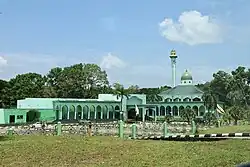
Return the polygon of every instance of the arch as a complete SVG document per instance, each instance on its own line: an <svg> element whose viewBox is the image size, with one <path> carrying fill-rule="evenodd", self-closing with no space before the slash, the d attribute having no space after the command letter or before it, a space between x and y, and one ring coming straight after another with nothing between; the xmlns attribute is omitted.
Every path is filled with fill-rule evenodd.
<svg viewBox="0 0 250 167"><path fill-rule="evenodd" d="M189 109L190 109L192 108L188 105L188 106L185 107Z"/></svg>
<svg viewBox="0 0 250 167"><path fill-rule="evenodd" d="M163 101L168 102L172 102L172 99L171 98L167 98Z"/></svg>
<svg viewBox="0 0 250 167"><path fill-rule="evenodd" d="M191 98L187 97L182 100L186 102L188 101L191 101Z"/></svg>
<svg viewBox="0 0 250 167"><path fill-rule="evenodd" d="M103 119L107 119L108 113L108 107L105 105L103 108Z"/></svg>
<svg viewBox="0 0 250 167"><path fill-rule="evenodd" d="M116 105L115 108L115 114L114 112L115 116L115 119L119 119L120 117L120 109L121 111L120 106Z"/></svg>
<svg viewBox="0 0 250 167"><path fill-rule="evenodd" d="M177 98L174 99L174 102L178 102L182 100L181 99L177 97Z"/></svg>
<svg viewBox="0 0 250 167"><path fill-rule="evenodd" d="M180 106L179 109L179 114L182 115L182 113L183 113L185 108L183 107L185 106Z"/></svg>
<svg viewBox="0 0 250 167"><path fill-rule="evenodd" d="M76 119L79 120L82 118L82 107L83 106L79 105L76 107L77 117Z"/></svg>
<svg viewBox="0 0 250 167"><path fill-rule="evenodd" d="M95 106L92 105L92 107L91 105L89 110L90 110L89 114L90 112L90 117L89 118L90 120L94 120L95 118Z"/></svg>
<svg viewBox="0 0 250 167"><path fill-rule="evenodd" d="M66 105L65 104L62 108L62 120L67 120L68 114L68 106Z"/></svg>
<svg viewBox="0 0 250 167"><path fill-rule="evenodd" d="M70 120L74 120L75 114L75 106L73 105L70 106L69 114L69 118Z"/></svg>
<svg viewBox="0 0 250 167"><path fill-rule="evenodd" d="M165 116L165 108L166 107L162 106L160 108L160 116Z"/></svg>
<svg viewBox="0 0 250 167"><path fill-rule="evenodd" d="M109 119L114 119L114 108L115 107L111 106L109 108Z"/></svg>
<svg viewBox="0 0 250 167"><path fill-rule="evenodd" d="M96 119L102 119L102 109L100 105L99 105L96 107L97 117Z"/></svg>
<svg viewBox="0 0 250 167"><path fill-rule="evenodd" d="M86 104L83 108L83 119L86 120L87 120L89 116L88 117L89 112L89 108Z"/></svg>
<svg viewBox="0 0 250 167"><path fill-rule="evenodd" d="M57 106L55 107L56 115L55 116L56 120L59 120L60 118L60 110L59 106Z"/></svg>
<svg viewBox="0 0 250 167"><path fill-rule="evenodd" d="M178 107L177 106L173 106L173 116L178 116Z"/></svg>
<svg viewBox="0 0 250 167"><path fill-rule="evenodd" d="M166 108L166 113L167 115L171 115L171 108L172 107L168 106Z"/></svg>
<svg viewBox="0 0 250 167"><path fill-rule="evenodd" d="M201 101L201 99L197 97L193 98L193 101Z"/></svg>
<svg viewBox="0 0 250 167"><path fill-rule="evenodd" d="M115 110L120 110L120 108L117 104L115 107Z"/></svg>
<svg viewBox="0 0 250 167"><path fill-rule="evenodd" d="M198 109L199 110L197 106L193 106L192 108L195 114L195 116L198 116L199 115L198 111L199 113Z"/></svg>
<svg viewBox="0 0 250 167"><path fill-rule="evenodd" d="M203 105L199 107L199 116L204 116L205 112L205 107Z"/></svg>

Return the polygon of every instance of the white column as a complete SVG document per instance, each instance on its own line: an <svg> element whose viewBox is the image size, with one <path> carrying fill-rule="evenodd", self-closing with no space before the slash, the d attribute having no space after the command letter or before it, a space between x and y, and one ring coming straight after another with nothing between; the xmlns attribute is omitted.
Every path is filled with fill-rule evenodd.
<svg viewBox="0 0 250 167"><path fill-rule="evenodd" d="M62 106L60 106L59 111L59 120L62 120Z"/></svg>
<svg viewBox="0 0 250 167"><path fill-rule="evenodd" d="M77 111L75 109L74 116L75 121L77 116Z"/></svg>
<svg viewBox="0 0 250 167"><path fill-rule="evenodd" d="M82 120L83 118L84 110L84 106L82 106L81 117Z"/></svg>
<svg viewBox="0 0 250 167"><path fill-rule="evenodd" d="M69 116L70 114L68 109L67 114L67 118L69 121Z"/></svg>
<svg viewBox="0 0 250 167"><path fill-rule="evenodd" d="M145 107L143 107L142 110L142 121L145 122Z"/></svg>
<svg viewBox="0 0 250 167"><path fill-rule="evenodd" d="M156 123L156 108L155 106L154 115L154 119Z"/></svg>

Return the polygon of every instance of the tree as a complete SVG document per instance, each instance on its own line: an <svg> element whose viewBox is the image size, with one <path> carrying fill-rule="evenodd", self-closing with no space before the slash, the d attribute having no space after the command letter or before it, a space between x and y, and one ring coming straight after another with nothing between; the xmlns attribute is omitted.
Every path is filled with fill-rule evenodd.
<svg viewBox="0 0 250 167"><path fill-rule="evenodd" d="M188 107L189 108L185 108L182 110L180 110L180 116L183 120L188 122L189 125L193 119L194 119L196 115L195 116L195 111L192 109Z"/></svg>
<svg viewBox="0 0 250 167"><path fill-rule="evenodd" d="M234 124L237 124L238 120L246 118L250 116L248 110L249 112L249 103L250 87L248 84L248 71L246 71L245 67L241 67L241 66L236 69L237 70L232 71L232 78L230 82L229 91L227 95L227 99L229 104L229 107L228 112L234 120Z"/></svg>
<svg viewBox="0 0 250 167"><path fill-rule="evenodd" d="M51 86L50 90L53 90L58 97L71 98L97 98L97 97L100 92L106 93L106 89L109 93L110 91L109 87L110 88L106 72L101 70L101 69L98 65L94 64L85 64L79 63L81 64L76 64L68 67L62 68L57 67L50 70L46 77L47 79L48 86Z"/></svg>
<svg viewBox="0 0 250 167"><path fill-rule="evenodd" d="M197 87L201 90L205 92L206 91L210 88L210 82L205 82L207 83L194 85Z"/></svg>
<svg viewBox="0 0 250 167"><path fill-rule="evenodd" d="M34 109L33 110L29 110L26 115L26 121L29 122L39 121L40 117L40 112Z"/></svg>
<svg viewBox="0 0 250 167"><path fill-rule="evenodd" d="M150 103L162 101L162 97L160 95L159 97L160 89L158 88L142 88L141 90L140 88L140 93L143 94L147 95L146 96L146 99L147 103Z"/></svg>
<svg viewBox="0 0 250 167"><path fill-rule="evenodd" d="M140 89L138 85L132 85L128 87L128 92L129 90L130 94L135 94L140 93Z"/></svg>
<svg viewBox="0 0 250 167"><path fill-rule="evenodd" d="M169 89L171 89L171 87L167 85L163 85L165 86L162 86L159 88L160 92L165 91Z"/></svg>
<svg viewBox="0 0 250 167"><path fill-rule="evenodd" d="M204 93L202 97L203 101L204 101L204 105L207 110L207 112L205 114L204 118L206 122L210 125L211 121L216 118L215 114L213 113L216 112L218 102L217 98L215 94L212 90L211 88L207 88L209 89L205 92Z"/></svg>
<svg viewBox="0 0 250 167"><path fill-rule="evenodd" d="M245 118L246 114L245 116L246 110L240 106L236 105L233 106L228 108L226 111L231 117L234 121L234 125L237 125L238 124L238 120L240 120L244 118Z"/></svg>
<svg viewBox="0 0 250 167"><path fill-rule="evenodd" d="M13 105L15 104L16 106L16 101L20 99L23 99L29 97L37 98L38 97L42 97L43 91L43 87L45 83L43 76L41 74L33 73L27 73L25 74L20 74L18 75L14 78L9 80L9 88L7 91L9 92L10 100L11 101L10 104Z"/></svg>
<svg viewBox="0 0 250 167"><path fill-rule="evenodd" d="M215 111L217 107L217 103L218 103L216 95L215 95L211 89L209 89L205 92L204 93L202 97L203 101L204 101L204 105L208 111L209 112Z"/></svg>
<svg viewBox="0 0 250 167"><path fill-rule="evenodd" d="M232 71L232 79L230 83L230 91L238 91L238 93L236 93L243 97L242 98L238 103L243 102L242 106L243 105L245 105L245 107L249 108L248 100L250 95L250 88L248 84L248 71L246 71L245 67L241 67L241 66L234 71Z"/></svg>
<svg viewBox="0 0 250 167"><path fill-rule="evenodd" d="M0 108L3 108L10 107L10 96L9 94L10 86L8 82L3 80L0 80Z"/></svg>
<svg viewBox="0 0 250 167"><path fill-rule="evenodd" d="M230 106L226 111L231 117L234 121L234 124L237 125L238 120L246 118L246 112L247 108L243 106L245 105L244 99L244 96L242 96L242 92L240 90L237 90L229 92L227 97L228 97L230 105Z"/></svg>
<svg viewBox="0 0 250 167"><path fill-rule="evenodd" d="M205 113L204 118L205 122L209 125L211 125L211 122L215 121L216 120L217 120L215 113L211 112L209 112L209 111Z"/></svg>
<svg viewBox="0 0 250 167"><path fill-rule="evenodd" d="M218 101L226 102L226 98L227 94L229 91L230 82L232 78L233 77L229 74L223 71L218 71L217 73L213 74L213 79L210 83L208 90L217 97Z"/></svg>
<svg viewBox="0 0 250 167"><path fill-rule="evenodd" d="M125 98L129 99L130 95L129 90L125 89L124 86L118 83L115 83L113 84L114 90L113 94L118 98L116 99L120 99L120 109L124 116L124 111L123 111L122 111L123 107L123 99ZM121 119L121 114L120 117Z"/></svg>

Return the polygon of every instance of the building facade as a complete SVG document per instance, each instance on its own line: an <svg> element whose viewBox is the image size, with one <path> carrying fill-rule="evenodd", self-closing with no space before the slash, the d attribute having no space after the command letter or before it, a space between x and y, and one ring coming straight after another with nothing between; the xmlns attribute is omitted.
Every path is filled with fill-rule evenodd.
<svg viewBox="0 0 250 167"><path fill-rule="evenodd" d="M131 94L129 98L117 99L116 95L108 94L99 94L97 99L76 99L54 98L28 98L17 101L17 109L0 109L0 124L17 123L23 123L27 122L28 115L29 111L34 110L40 113L39 116L39 120L48 122L57 121L73 121L86 120L97 121L99 120L104 121L120 120L118 119L128 120L138 118L142 121L149 120L154 120L161 119L169 115L177 119L180 118L181 113L185 108L189 108L193 110L197 118L202 118L206 111L202 97L204 93L193 84L193 78L190 72L186 70L181 77L180 84L176 85L176 61L177 57L176 52L172 49L170 56L172 67L172 80L173 87L158 94L162 97L162 101L151 103L146 103L146 95L142 94ZM222 107L218 106L218 113L224 113Z"/></svg>

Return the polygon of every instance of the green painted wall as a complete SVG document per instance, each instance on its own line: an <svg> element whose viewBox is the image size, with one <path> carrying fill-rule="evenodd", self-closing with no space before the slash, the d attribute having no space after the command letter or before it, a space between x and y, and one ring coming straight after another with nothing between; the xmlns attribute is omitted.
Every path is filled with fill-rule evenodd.
<svg viewBox="0 0 250 167"><path fill-rule="evenodd" d="M55 119L55 111L54 113L53 109L42 109L37 111L41 112L40 113L40 121L48 121L48 122L56 120Z"/></svg>
<svg viewBox="0 0 250 167"><path fill-rule="evenodd" d="M12 116L14 120L14 123L25 123L26 121L26 114L27 110L17 109L4 109L4 123L2 124L9 124L10 122L10 117Z"/></svg>

